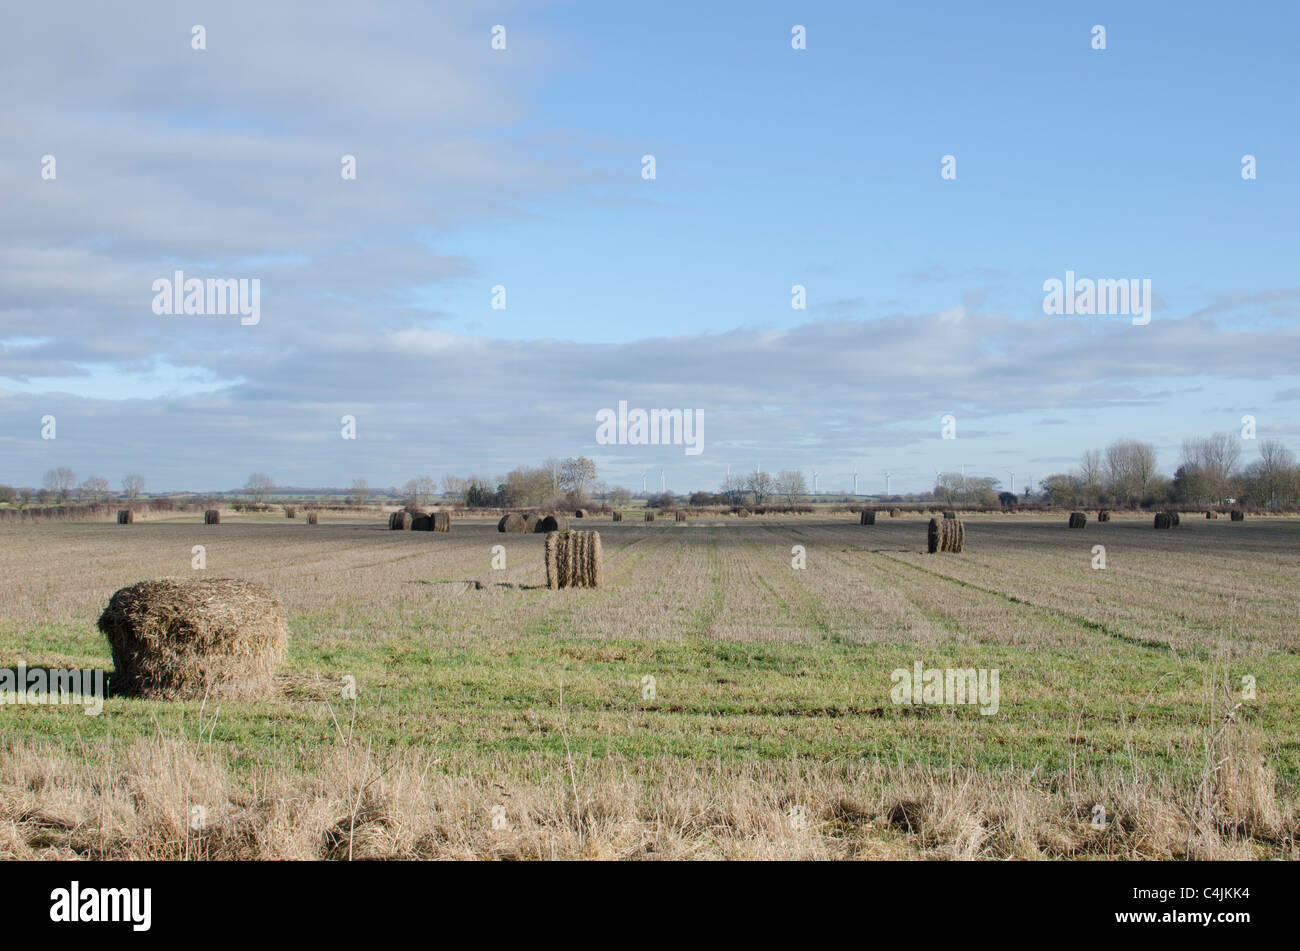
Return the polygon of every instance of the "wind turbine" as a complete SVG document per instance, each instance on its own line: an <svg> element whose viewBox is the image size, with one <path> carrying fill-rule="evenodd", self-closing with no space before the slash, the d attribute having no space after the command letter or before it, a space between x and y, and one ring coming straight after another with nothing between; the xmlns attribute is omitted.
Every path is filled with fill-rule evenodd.
<svg viewBox="0 0 1300 951"><path fill-rule="evenodd" d="M642 479L642 493L644 497L647 493L646 480L648 470L643 470Z"/></svg>
<svg viewBox="0 0 1300 951"><path fill-rule="evenodd" d="M666 492L666 485L664 471L663 467L661 467L661 493Z"/></svg>
<svg viewBox="0 0 1300 951"><path fill-rule="evenodd" d="M1011 476L1010 489L1011 494L1014 495L1015 493L1015 473L1013 469L1008 468L1004 470L1009 472Z"/></svg>
<svg viewBox="0 0 1300 951"><path fill-rule="evenodd" d="M881 470L884 472L886 479L886 496L890 496L890 480L892 474L890 470Z"/></svg>
<svg viewBox="0 0 1300 951"><path fill-rule="evenodd" d="M853 495L856 497L858 493L858 472L856 466L852 474L853 482Z"/></svg>
<svg viewBox="0 0 1300 951"><path fill-rule="evenodd" d="M814 467L813 472L813 492L814 498L818 493L818 472Z"/></svg>

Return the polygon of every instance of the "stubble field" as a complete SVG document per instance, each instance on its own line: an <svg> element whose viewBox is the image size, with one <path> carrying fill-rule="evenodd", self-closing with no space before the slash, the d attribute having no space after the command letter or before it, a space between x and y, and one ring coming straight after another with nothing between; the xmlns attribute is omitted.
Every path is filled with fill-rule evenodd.
<svg viewBox="0 0 1300 951"><path fill-rule="evenodd" d="M492 519L454 519L451 534L391 532L378 520L324 515L319 526L272 516L232 516L212 527L192 516L117 524L0 525L0 666L112 667L108 647L94 622L115 589L147 578L195 576L193 545L205 546L205 577L242 577L267 583L289 613L291 650L273 703L180 704L110 698L97 718L76 707L0 706L0 856L219 858L517 857L522 858L1295 857L1300 795L1300 519L1200 520L1185 516L1177 530L1153 532L1149 516L1125 516L1070 532L1061 517L969 515L964 555L925 555L925 518L911 515L859 527L853 515L639 521L592 518L576 524L602 532L605 582L601 590L547 590L540 535L498 535ZM999 708L892 703L892 670L923 667L997 670ZM1094 569L1094 545L1105 546L1105 570ZM504 546L505 568L493 568L495 545Z"/></svg>

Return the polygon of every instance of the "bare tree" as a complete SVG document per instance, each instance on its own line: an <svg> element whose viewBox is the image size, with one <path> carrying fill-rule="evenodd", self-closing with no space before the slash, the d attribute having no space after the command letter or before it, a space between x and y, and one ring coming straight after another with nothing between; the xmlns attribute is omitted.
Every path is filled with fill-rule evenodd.
<svg viewBox="0 0 1300 951"><path fill-rule="evenodd" d="M443 477L442 486L445 495L450 498L463 500L467 486L467 480L454 475L448 474Z"/></svg>
<svg viewBox="0 0 1300 951"><path fill-rule="evenodd" d="M365 505L371 493L367 480L364 478L359 477L352 480L350 494L357 504L361 506Z"/></svg>
<svg viewBox="0 0 1300 951"><path fill-rule="evenodd" d="M593 461L585 457L571 457L564 460L560 465L558 483L560 488L580 498L585 496L587 486L594 482L597 476L596 466Z"/></svg>
<svg viewBox="0 0 1300 951"><path fill-rule="evenodd" d="M775 492L785 497L787 503L792 505L800 501L807 492L807 485L805 475L799 470L782 470L776 477L774 486Z"/></svg>
<svg viewBox="0 0 1300 951"><path fill-rule="evenodd" d="M1094 499L1101 494L1103 486L1105 467L1101 450L1085 450L1081 457L1079 471L1079 480L1082 493L1090 498Z"/></svg>
<svg viewBox="0 0 1300 951"><path fill-rule="evenodd" d="M143 492L147 483L144 475L137 473L128 473L122 480L122 488L124 493L129 501L135 501Z"/></svg>
<svg viewBox="0 0 1300 951"><path fill-rule="evenodd" d="M946 472L940 474L934 488L934 496L939 500L951 505L964 497L966 480L963 474L959 472Z"/></svg>
<svg viewBox="0 0 1300 951"><path fill-rule="evenodd" d="M59 467L47 471L43 478L43 486L46 491L55 496L61 501L65 502L75 482L75 476L72 470L65 467Z"/></svg>
<svg viewBox="0 0 1300 951"><path fill-rule="evenodd" d="M772 494L774 485L774 478L768 473L755 469L745 479L744 488L753 498L755 505L762 505L768 496Z"/></svg>
<svg viewBox="0 0 1300 951"><path fill-rule="evenodd" d="M1156 471L1156 452L1154 446L1134 440L1118 440L1106 448L1105 455L1105 467L1109 491L1118 499L1129 500L1140 500L1145 494L1149 484Z"/></svg>
<svg viewBox="0 0 1300 951"><path fill-rule="evenodd" d="M270 493L274 486L270 477L263 473L253 473L249 477L244 488L257 504L261 504Z"/></svg>
<svg viewBox="0 0 1300 951"><path fill-rule="evenodd" d="M1228 496L1239 460L1241 448L1239 439L1232 434L1221 432L1207 437L1184 441L1182 449L1183 463L1181 470L1184 484L1199 497L1218 501Z"/></svg>
<svg viewBox="0 0 1300 951"><path fill-rule="evenodd" d="M430 476L419 476L408 481L404 488L404 493L407 503L422 507L428 506L437 490L436 482Z"/></svg>
<svg viewBox="0 0 1300 951"><path fill-rule="evenodd" d="M83 481L79 487L78 492L82 499L94 503L99 503L106 499L111 491L109 483L105 479L97 477L90 477Z"/></svg>

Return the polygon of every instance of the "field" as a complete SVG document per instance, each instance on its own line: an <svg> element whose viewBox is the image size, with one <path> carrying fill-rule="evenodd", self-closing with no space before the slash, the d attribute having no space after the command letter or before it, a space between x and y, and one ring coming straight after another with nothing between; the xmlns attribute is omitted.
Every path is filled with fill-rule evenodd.
<svg viewBox="0 0 1300 951"><path fill-rule="evenodd" d="M320 526L273 516L228 516L216 527L191 514L121 525L0 523L0 666L112 667L96 618L115 589L149 577L195 577L193 545L205 546L206 577L243 577L268 583L289 613L291 641L278 700L263 704L178 704L110 698L99 717L72 706L0 706L0 857L495 857L518 858L1296 857L1300 812L1300 518L1184 519L1176 531L1153 531L1149 516L1123 516L1070 532L1062 516L968 515L964 555L925 555L925 519L913 514L860 527L854 514L613 522L602 516L574 524L602 532L606 579L601 590L547 590L540 535L497 534L494 519L456 518L450 534L389 532L380 520L324 514ZM924 667L989 669L999 674L998 707L893 703L891 671ZM1105 570L1095 569L1093 545L1105 546Z"/></svg>

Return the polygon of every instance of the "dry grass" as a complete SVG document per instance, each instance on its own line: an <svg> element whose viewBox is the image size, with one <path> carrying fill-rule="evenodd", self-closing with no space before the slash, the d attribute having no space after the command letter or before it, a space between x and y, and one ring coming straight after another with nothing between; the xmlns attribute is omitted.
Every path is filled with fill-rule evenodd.
<svg viewBox="0 0 1300 951"><path fill-rule="evenodd" d="M1269 767L1247 748L1225 747L1207 801L1199 783L1184 787L1117 774L1072 774L1050 783L1033 766L992 774L955 764L944 767L901 767L881 760L825 763L803 759L736 763L530 755L522 763L499 759L470 774L438 770L435 753L375 747L369 739L340 733L326 748L241 777L202 733L216 726L210 714L193 735L142 737L78 760L40 743L0 749L0 859L227 860L506 859L1037 859L1050 858L1185 859L1299 858L1300 817L1278 804Z"/></svg>

